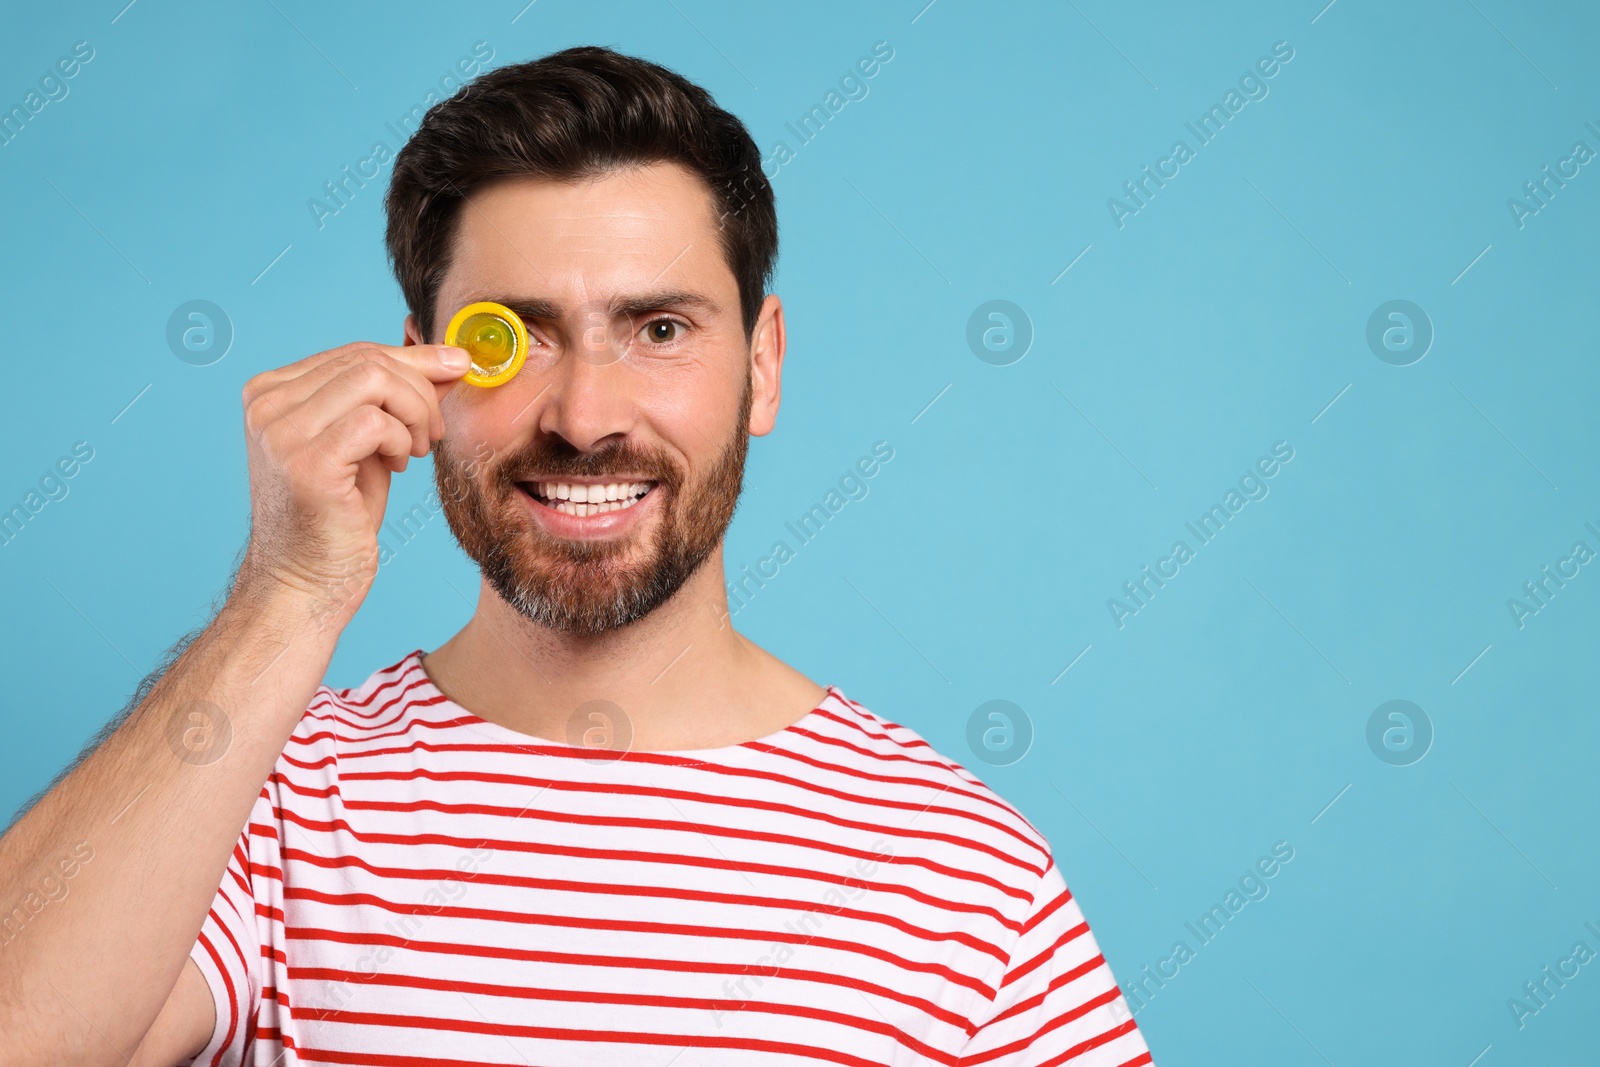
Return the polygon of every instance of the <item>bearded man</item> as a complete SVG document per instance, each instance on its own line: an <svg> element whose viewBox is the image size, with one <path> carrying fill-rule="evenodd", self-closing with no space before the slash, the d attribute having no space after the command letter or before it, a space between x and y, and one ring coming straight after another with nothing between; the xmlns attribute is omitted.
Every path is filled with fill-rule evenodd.
<svg viewBox="0 0 1600 1067"><path fill-rule="evenodd" d="M409 308L403 345L352 343L255 376L242 392L253 508L250 540L224 606L138 694L134 707L0 840L0 900L20 899L69 842L92 840L93 862L75 862L70 898L37 911L0 952L0 1063L503 1065L995 1064L999 1067L1133 1067L1151 1058L1045 839L1012 807L916 734L792 668L735 631L728 614L721 545L739 496L749 437L774 429L786 343L782 301L767 291L778 247L774 197L746 127L677 73L603 48L582 47L486 72L432 109L397 158L387 199L389 254ZM371 585L391 476L430 452L449 529L483 574L476 611L458 634L430 653L415 649L346 690L321 684L338 639ZM440 343L454 313L480 301L503 305L527 333L523 366L501 385L475 386L468 351Z"/></svg>

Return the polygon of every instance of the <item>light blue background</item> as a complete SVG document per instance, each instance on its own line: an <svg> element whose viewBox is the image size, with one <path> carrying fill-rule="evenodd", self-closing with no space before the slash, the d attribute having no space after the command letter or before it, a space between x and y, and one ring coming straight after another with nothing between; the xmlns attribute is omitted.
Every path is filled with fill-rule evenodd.
<svg viewBox="0 0 1600 1067"><path fill-rule="evenodd" d="M685 1L322 5L260 0L228 5L117 1L19 7L0 40L0 103L9 108L81 39L96 55L0 154L0 308L9 332L0 507L10 508L80 439L96 456L0 553L7 683L0 692L0 809L10 813L64 765L178 637L205 620L248 529L238 390L251 374L357 338L399 342L404 309L383 257L381 196L389 167L319 231L306 202L371 148L479 40L504 64L578 43L605 43L677 68L742 117L765 152L878 40L895 56L776 176L790 354L779 431L753 445L748 491L727 544L730 569L755 561L879 439L895 458L737 617L750 637L971 766L1047 833L1117 975L1129 986L1276 841L1292 844L1295 859L1138 1012L1158 1064L1532 1064L1592 1062L1600 1039L1600 963L1590 964L1519 1031L1506 1002L1600 923L1595 708L1600 566L1588 566L1520 630L1505 602L1600 523L1595 306L1600 165L1588 165L1519 230L1506 201L1600 124L1600 11L1579 3L1516 6L1504 0L1191 4L906 2L763 5ZM477 577L438 517L396 555L342 642L328 681L349 686L416 647L434 648L466 620ZM1105 604L1280 439L1295 459L1121 630ZM1295 58L1121 230L1105 203L1176 140L1279 40ZM180 363L164 341L172 309L198 297L225 307L237 337L215 366ZM965 342L968 315L991 298L1017 302L1036 331L1026 358L1002 368L978 360ZM1420 303L1437 333L1420 363L1391 367L1366 346L1367 316L1391 298ZM991 768L966 746L968 716L991 698L1017 702L1037 734L1020 762ZM1420 763L1388 766L1366 744L1368 715L1396 697L1420 704L1437 734ZM398 479L391 509L423 501L433 484L425 461Z"/></svg>

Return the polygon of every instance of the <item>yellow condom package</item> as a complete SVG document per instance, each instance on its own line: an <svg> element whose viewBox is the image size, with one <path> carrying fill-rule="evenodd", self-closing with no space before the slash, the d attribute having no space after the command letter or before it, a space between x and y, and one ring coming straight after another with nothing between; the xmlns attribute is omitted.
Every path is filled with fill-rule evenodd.
<svg viewBox="0 0 1600 1067"><path fill-rule="evenodd" d="M529 344L526 327L518 315L499 303L484 301L470 304L457 311L450 321L445 334L445 344L465 349L471 355L471 370L463 377L466 382L479 387L494 387L509 381L521 368L526 358Z"/></svg>

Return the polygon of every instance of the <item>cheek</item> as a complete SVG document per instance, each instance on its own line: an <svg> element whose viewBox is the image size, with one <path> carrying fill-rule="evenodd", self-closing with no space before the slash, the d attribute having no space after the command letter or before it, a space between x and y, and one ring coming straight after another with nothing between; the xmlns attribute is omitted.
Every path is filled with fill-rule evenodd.
<svg viewBox="0 0 1600 1067"><path fill-rule="evenodd" d="M536 404L529 403L537 394L537 389L523 395L507 386L485 389L462 382L440 402L440 410L453 454L460 464L480 467L482 454L502 454L516 438L528 431L530 423L536 416Z"/></svg>
<svg viewBox="0 0 1600 1067"><path fill-rule="evenodd" d="M724 453L738 420L737 432L745 432L748 416L740 413L740 404L744 383L742 375L736 379L719 371L714 374L709 368L699 367L690 372L662 376L638 393L639 429L696 469L706 468Z"/></svg>

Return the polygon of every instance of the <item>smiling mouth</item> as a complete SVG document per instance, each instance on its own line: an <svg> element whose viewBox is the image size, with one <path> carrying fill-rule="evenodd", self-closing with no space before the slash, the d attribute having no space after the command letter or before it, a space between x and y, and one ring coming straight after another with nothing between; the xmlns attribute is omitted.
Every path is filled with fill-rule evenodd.
<svg viewBox="0 0 1600 1067"><path fill-rule="evenodd" d="M518 483L521 488L539 503L561 513L578 517L585 517L631 508L644 498L657 484L651 481L624 481L605 483L591 483L548 481Z"/></svg>

